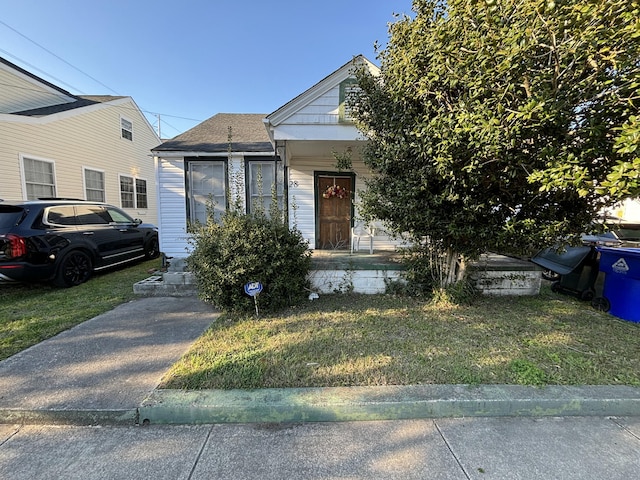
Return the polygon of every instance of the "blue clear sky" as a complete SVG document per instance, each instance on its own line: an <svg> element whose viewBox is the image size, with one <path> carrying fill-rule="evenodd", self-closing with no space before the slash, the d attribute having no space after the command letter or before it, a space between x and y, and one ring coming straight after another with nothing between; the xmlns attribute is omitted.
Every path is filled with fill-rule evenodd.
<svg viewBox="0 0 640 480"><path fill-rule="evenodd" d="M359 54L378 64L373 43L385 45L388 38L388 23L395 21L394 14L411 14L411 0L272 0L185 0L180 2L164 0L132 0L127 2L110 0L0 0L0 56L75 94L131 95L155 127L160 113L162 138L171 138L217 113L271 113Z"/></svg>

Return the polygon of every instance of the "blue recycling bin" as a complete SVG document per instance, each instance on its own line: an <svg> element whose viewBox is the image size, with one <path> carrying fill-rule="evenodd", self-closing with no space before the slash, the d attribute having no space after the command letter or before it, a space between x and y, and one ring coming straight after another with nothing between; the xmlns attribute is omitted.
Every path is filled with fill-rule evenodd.
<svg viewBox="0 0 640 480"><path fill-rule="evenodd" d="M634 322L640 322L640 248L620 248L598 247L600 254L599 268L605 275L603 290L603 295L610 303L609 313L622 319Z"/></svg>

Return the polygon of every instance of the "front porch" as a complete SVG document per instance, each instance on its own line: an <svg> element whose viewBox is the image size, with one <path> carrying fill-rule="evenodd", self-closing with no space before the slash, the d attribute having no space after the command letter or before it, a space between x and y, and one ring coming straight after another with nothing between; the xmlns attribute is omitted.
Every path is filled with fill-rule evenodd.
<svg viewBox="0 0 640 480"><path fill-rule="evenodd" d="M385 292L388 282L400 280L401 272L404 268L400 263L401 255L393 251L374 251L373 255L366 251L359 251L351 253L347 250L314 250L312 254L312 271L309 278L314 292L319 293L358 293L373 294Z"/></svg>
<svg viewBox="0 0 640 480"><path fill-rule="evenodd" d="M309 277L312 292L319 294L340 293L355 293L374 294L385 293L389 282L401 281L404 267L400 262L401 254L393 251L376 251L372 254L362 251L351 253L347 250L313 250L312 255L312 269ZM538 295L541 284L541 268L531 262L495 254L486 254L470 266L469 276L479 290L488 295ZM173 259L166 272L153 276L134 285L134 293L150 296L185 296L196 295L195 280L190 272L186 272L184 259Z"/></svg>
<svg viewBox="0 0 640 480"><path fill-rule="evenodd" d="M406 268L400 263L402 254L392 251L374 251L373 255L366 251L350 252L346 250L314 250L312 257L312 271L310 277L313 290L318 293L363 293L368 294L385 293L389 282L402 281L402 271ZM488 295L538 295L541 285L541 269L531 262L507 256L490 253L484 255L477 261L469 265L469 277L477 289Z"/></svg>

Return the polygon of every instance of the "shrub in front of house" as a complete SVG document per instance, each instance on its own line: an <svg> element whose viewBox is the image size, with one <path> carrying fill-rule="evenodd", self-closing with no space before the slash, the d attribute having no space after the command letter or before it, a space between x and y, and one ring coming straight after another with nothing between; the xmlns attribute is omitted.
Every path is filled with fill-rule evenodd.
<svg viewBox="0 0 640 480"><path fill-rule="evenodd" d="M250 282L261 282L264 288L257 298L259 312L276 311L298 303L307 297L309 285L307 278L311 267L311 253L306 242L299 231L290 229L284 221L276 216L272 218L264 213L247 214L234 210L227 210L217 222L211 219L205 224L195 224L190 227L192 251L186 263L196 279L199 295L202 300L226 311L255 311L254 299L245 293L244 286Z"/></svg>

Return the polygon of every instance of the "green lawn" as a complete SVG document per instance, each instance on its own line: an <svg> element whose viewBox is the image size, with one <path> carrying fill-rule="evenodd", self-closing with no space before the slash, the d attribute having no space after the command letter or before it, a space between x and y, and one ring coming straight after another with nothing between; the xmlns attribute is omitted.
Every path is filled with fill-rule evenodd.
<svg viewBox="0 0 640 480"><path fill-rule="evenodd" d="M160 267L160 260L156 259L136 264L127 268L97 275L87 282L76 287L62 289L40 284L29 285L25 284L0 284L0 359L6 358L30 346L109 310L136 297L133 292L133 284L149 276L149 270Z"/></svg>
<svg viewBox="0 0 640 480"><path fill-rule="evenodd" d="M462 306L394 296L328 295L278 316L260 318L223 315L166 375L162 386L166 388L197 389L375 385L421 384L619 384L640 386L640 324L619 320L607 314L595 311L586 303L551 292L546 286L539 297L480 298L470 305Z"/></svg>
<svg viewBox="0 0 640 480"><path fill-rule="evenodd" d="M191 389L414 384L498 383L535 385L554 384L615 384L640 386L640 324L624 321L594 310L586 303L551 292L546 286L539 297L481 297L469 305L458 305L390 295L322 295L320 299L289 310L280 315L263 317L222 315L165 376L162 387ZM158 259L97 276L85 284L66 290L40 285L0 284L0 360L134 298L132 286L160 265Z"/></svg>

